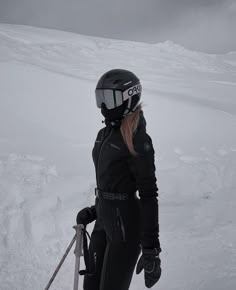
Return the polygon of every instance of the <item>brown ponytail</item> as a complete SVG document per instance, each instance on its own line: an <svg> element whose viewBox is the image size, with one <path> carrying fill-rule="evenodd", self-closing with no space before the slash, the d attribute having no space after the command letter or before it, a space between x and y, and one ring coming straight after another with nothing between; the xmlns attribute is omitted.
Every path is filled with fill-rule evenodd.
<svg viewBox="0 0 236 290"><path fill-rule="evenodd" d="M125 116L122 120L120 128L124 141L128 148L130 152L134 157L135 155L136 157L137 153L134 149L133 142L133 134L136 129L138 125L140 116L140 112L142 109L142 104L140 103L137 108L132 114Z"/></svg>

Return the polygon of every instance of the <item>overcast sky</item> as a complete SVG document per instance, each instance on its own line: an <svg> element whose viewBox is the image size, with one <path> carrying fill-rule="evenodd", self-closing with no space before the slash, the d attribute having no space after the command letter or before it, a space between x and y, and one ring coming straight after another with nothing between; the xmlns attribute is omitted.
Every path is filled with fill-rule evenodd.
<svg viewBox="0 0 236 290"><path fill-rule="evenodd" d="M88 35L119 39L141 41L151 43L155 43L167 40L171 40L184 46L191 49L217 53L222 53L230 51L236 51L236 0L0 0L0 22L9 23L31 25L75 32Z"/></svg>

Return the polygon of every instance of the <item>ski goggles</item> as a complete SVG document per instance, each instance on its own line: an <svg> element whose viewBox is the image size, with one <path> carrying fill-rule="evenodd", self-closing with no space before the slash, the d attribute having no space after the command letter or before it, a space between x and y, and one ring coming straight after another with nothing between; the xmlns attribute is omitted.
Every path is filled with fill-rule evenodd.
<svg viewBox="0 0 236 290"><path fill-rule="evenodd" d="M131 97L136 94L141 93L142 89L142 87L140 83L131 87L124 91L119 90L115 89L97 89L95 90L96 102L98 108L101 108L101 104L104 103L108 109L112 109L117 107L123 104L123 102Z"/></svg>

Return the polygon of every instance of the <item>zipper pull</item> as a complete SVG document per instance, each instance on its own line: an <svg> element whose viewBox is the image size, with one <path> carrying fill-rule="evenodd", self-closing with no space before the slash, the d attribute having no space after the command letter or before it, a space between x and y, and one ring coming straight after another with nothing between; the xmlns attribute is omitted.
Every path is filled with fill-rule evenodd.
<svg viewBox="0 0 236 290"><path fill-rule="evenodd" d="M125 228L124 226L122 217L121 217L119 208L117 206L116 210L118 219L117 220L117 224L121 229L122 234L122 238L124 242L126 241L125 232Z"/></svg>
<svg viewBox="0 0 236 290"><path fill-rule="evenodd" d="M116 223L119 228L120 226L119 214L119 210L117 207L116 210Z"/></svg>

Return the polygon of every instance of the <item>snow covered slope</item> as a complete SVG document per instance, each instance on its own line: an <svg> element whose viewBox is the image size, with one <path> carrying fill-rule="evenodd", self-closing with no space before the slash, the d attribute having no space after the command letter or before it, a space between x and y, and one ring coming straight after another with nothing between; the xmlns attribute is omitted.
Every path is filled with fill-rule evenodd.
<svg viewBox="0 0 236 290"><path fill-rule="evenodd" d="M236 195L236 51L223 55L212 55L188 50L170 41L153 45L91 37L58 31L16 25L0 24L0 233L0 288L4 290L39 290L44 288L74 233L72 228L78 209L94 203L95 174L91 153L97 132L102 126L102 117L95 104L94 91L97 80L103 72L113 68L130 69L140 77L143 85L143 100L148 132L151 136L155 147L160 206L160 236L163 251L161 255L163 274L160 281L152 289L179 290L234 290L236 283ZM74 257L72 251L51 289L64 290L72 288ZM134 274L130 290L144 290L143 275ZM93 223L87 227L91 233Z"/></svg>

